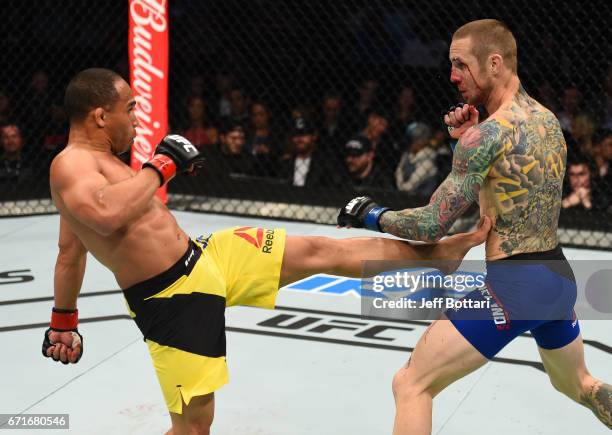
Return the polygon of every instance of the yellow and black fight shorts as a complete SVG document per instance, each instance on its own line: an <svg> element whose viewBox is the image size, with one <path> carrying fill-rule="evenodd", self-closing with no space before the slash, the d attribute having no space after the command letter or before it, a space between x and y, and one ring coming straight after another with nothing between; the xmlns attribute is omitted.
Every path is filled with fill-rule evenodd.
<svg viewBox="0 0 612 435"><path fill-rule="evenodd" d="M228 382L228 371L226 362L225 307L239 305L273 308L278 290L285 243L285 231L281 229L268 229L249 227L235 227L190 241L187 251L180 260L169 269L157 276L128 288L123 291L132 317L141 331L147 344L169 411L182 414L182 400L188 405L193 397L213 392Z"/></svg>

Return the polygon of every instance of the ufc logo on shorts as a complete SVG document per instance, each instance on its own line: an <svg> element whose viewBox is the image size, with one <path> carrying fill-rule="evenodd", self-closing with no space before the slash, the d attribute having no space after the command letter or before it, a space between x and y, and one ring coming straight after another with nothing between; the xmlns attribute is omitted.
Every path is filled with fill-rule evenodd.
<svg viewBox="0 0 612 435"><path fill-rule="evenodd" d="M189 141L185 138L179 135L169 135L168 137L173 140L182 144L183 147L186 152L197 153L198 153L198 151L196 147Z"/></svg>

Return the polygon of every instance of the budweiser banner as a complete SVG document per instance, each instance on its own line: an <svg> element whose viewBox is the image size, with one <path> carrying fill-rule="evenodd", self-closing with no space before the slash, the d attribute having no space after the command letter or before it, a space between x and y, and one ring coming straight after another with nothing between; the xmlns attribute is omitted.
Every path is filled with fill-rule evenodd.
<svg viewBox="0 0 612 435"><path fill-rule="evenodd" d="M168 126L167 105L168 95L168 12L167 0L129 0L129 45L130 79L136 102L136 115L140 124L131 152L131 167L137 170L153 155L156 145L167 132ZM166 201L166 191L164 186L157 194Z"/></svg>

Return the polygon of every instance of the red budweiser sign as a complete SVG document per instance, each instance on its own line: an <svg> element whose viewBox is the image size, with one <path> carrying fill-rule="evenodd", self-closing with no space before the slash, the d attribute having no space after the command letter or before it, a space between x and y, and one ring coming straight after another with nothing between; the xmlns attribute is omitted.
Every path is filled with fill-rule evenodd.
<svg viewBox="0 0 612 435"><path fill-rule="evenodd" d="M168 13L167 0L129 0L129 46L130 78L136 102L136 116L140 123L131 153L131 167L137 170L153 155L157 143L166 135L168 128L167 104L168 96ZM159 194L165 200L165 188Z"/></svg>

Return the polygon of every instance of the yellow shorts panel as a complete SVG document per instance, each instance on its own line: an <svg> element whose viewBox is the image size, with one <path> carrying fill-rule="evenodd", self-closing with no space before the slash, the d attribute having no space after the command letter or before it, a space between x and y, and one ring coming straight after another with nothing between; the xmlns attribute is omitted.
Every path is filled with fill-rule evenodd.
<svg viewBox="0 0 612 435"><path fill-rule="evenodd" d="M124 290L129 311L144 335L169 412L181 414L183 401L188 405L193 397L212 393L228 382L228 371L225 356L225 335L224 310L226 306L245 305L273 309L278 289L285 245L285 231L281 229L268 230L250 227L236 227L213 233L208 239L193 243L183 257L168 271L145 282Z"/></svg>

